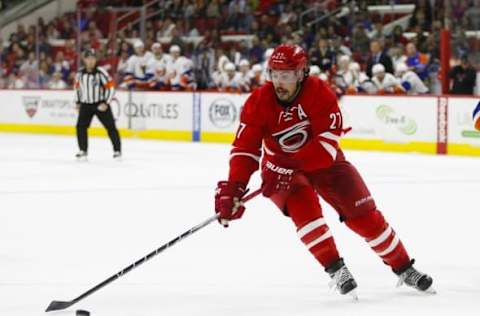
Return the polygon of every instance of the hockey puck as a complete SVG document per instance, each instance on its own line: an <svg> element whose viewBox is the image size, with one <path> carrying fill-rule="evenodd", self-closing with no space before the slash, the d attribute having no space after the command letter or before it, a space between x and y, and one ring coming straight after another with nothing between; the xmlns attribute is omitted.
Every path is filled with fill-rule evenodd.
<svg viewBox="0 0 480 316"><path fill-rule="evenodd" d="M76 316L90 316L90 312L85 310L77 310L76 312Z"/></svg>

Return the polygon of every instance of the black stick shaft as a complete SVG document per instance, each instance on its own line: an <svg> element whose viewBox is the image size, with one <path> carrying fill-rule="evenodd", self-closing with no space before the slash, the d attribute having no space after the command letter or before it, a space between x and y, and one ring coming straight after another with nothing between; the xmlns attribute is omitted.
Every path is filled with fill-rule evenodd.
<svg viewBox="0 0 480 316"><path fill-rule="evenodd" d="M197 225L163 245L127 267L90 289L73 300L69 302L60 302L64 304L54 304L56 301L52 302L47 311L50 311L64 309L72 305L85 298L124 275L136 268L160 253L169 248L178 242L191 235L215 221L219 219L219 215L217 214ZM242 200L244 203L252 199L260 193L261 193L261 188L244 197Z"/></svg>

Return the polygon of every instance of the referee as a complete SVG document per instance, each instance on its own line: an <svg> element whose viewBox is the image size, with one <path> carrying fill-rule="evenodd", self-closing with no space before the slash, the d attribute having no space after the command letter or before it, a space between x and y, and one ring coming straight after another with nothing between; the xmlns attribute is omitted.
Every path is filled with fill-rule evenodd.
<svg viewBox="0 0 480 316"><path fill-rule="evenodd" d="M88 135L87 131L95 114L108 132L108 135L112 143L114 152L113 157L116 159L121 157L121 142L110 105L115 92L113 80L105 70L97 65L96 51L92 49L89 49L84 52L83 57L84 67L77 72L74 85L75 91L75 100L79 113L76 129L78 143L80 151L76 155L76 159L86 159L88 152Z"/></svg>

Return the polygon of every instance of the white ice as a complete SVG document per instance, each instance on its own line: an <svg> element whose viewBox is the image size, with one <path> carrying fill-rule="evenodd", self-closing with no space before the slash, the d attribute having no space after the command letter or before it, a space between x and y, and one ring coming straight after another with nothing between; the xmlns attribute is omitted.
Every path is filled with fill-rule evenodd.
<svg viewBox="0 0 480 316"><path fill-rule="evenodd" d="M347 152L347 156L361 171L380 208L399 234L410 253L417 261L417 268L433 275L437 296L423 295L407 287L395 288L397 278L373 253L361 239L339 223L334 211L324 203L324 212L342 255L359 283L359 302L327 290L328 277L296 237L293 224L266 199L259 197L249 203L244 217L226 229L214 223L69 309L53 315L73 315L76 309L88 309L92 316L255 315L370 315L479 315L480 301L479 223L480 219L480 159L472 158L366 152ZM0 134L0 316L41 316L51 300L70 300L167 241L212 215L215 183L227 175L229 146L225 145L134 140L124 140L124 161L113 162L109 141L104 138L91 138L89 163L80 163L73 160L76 147L74 138L60 136ZM257 175L250 185L254 189L259 184Z"/></svg>

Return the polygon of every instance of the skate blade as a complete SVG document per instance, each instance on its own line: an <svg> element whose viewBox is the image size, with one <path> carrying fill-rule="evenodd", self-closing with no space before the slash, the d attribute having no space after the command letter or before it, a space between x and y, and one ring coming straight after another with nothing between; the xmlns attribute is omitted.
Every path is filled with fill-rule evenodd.
<svg viewBox="0 0 480 316"><path fill-rule="evenodd" d="M80 162L88 162L88 161L87 157L80 157L75 159L77 160L75 161Z"/></svg>
<svg viewBox="0 0 480 316"><path fill-rule="evenodd" d="M355 289L353 290L348 293L347 294L352 297L354 301L358 301L359 300L358 295L356 290Z"/></svg>
<svg viewBox="0 0 480 316"><path fill-rule="evenodd" d="M423 291L423 293L431 295L436 295L437 293L437 292L432 286L427 289L428 290Z"/></svg>

